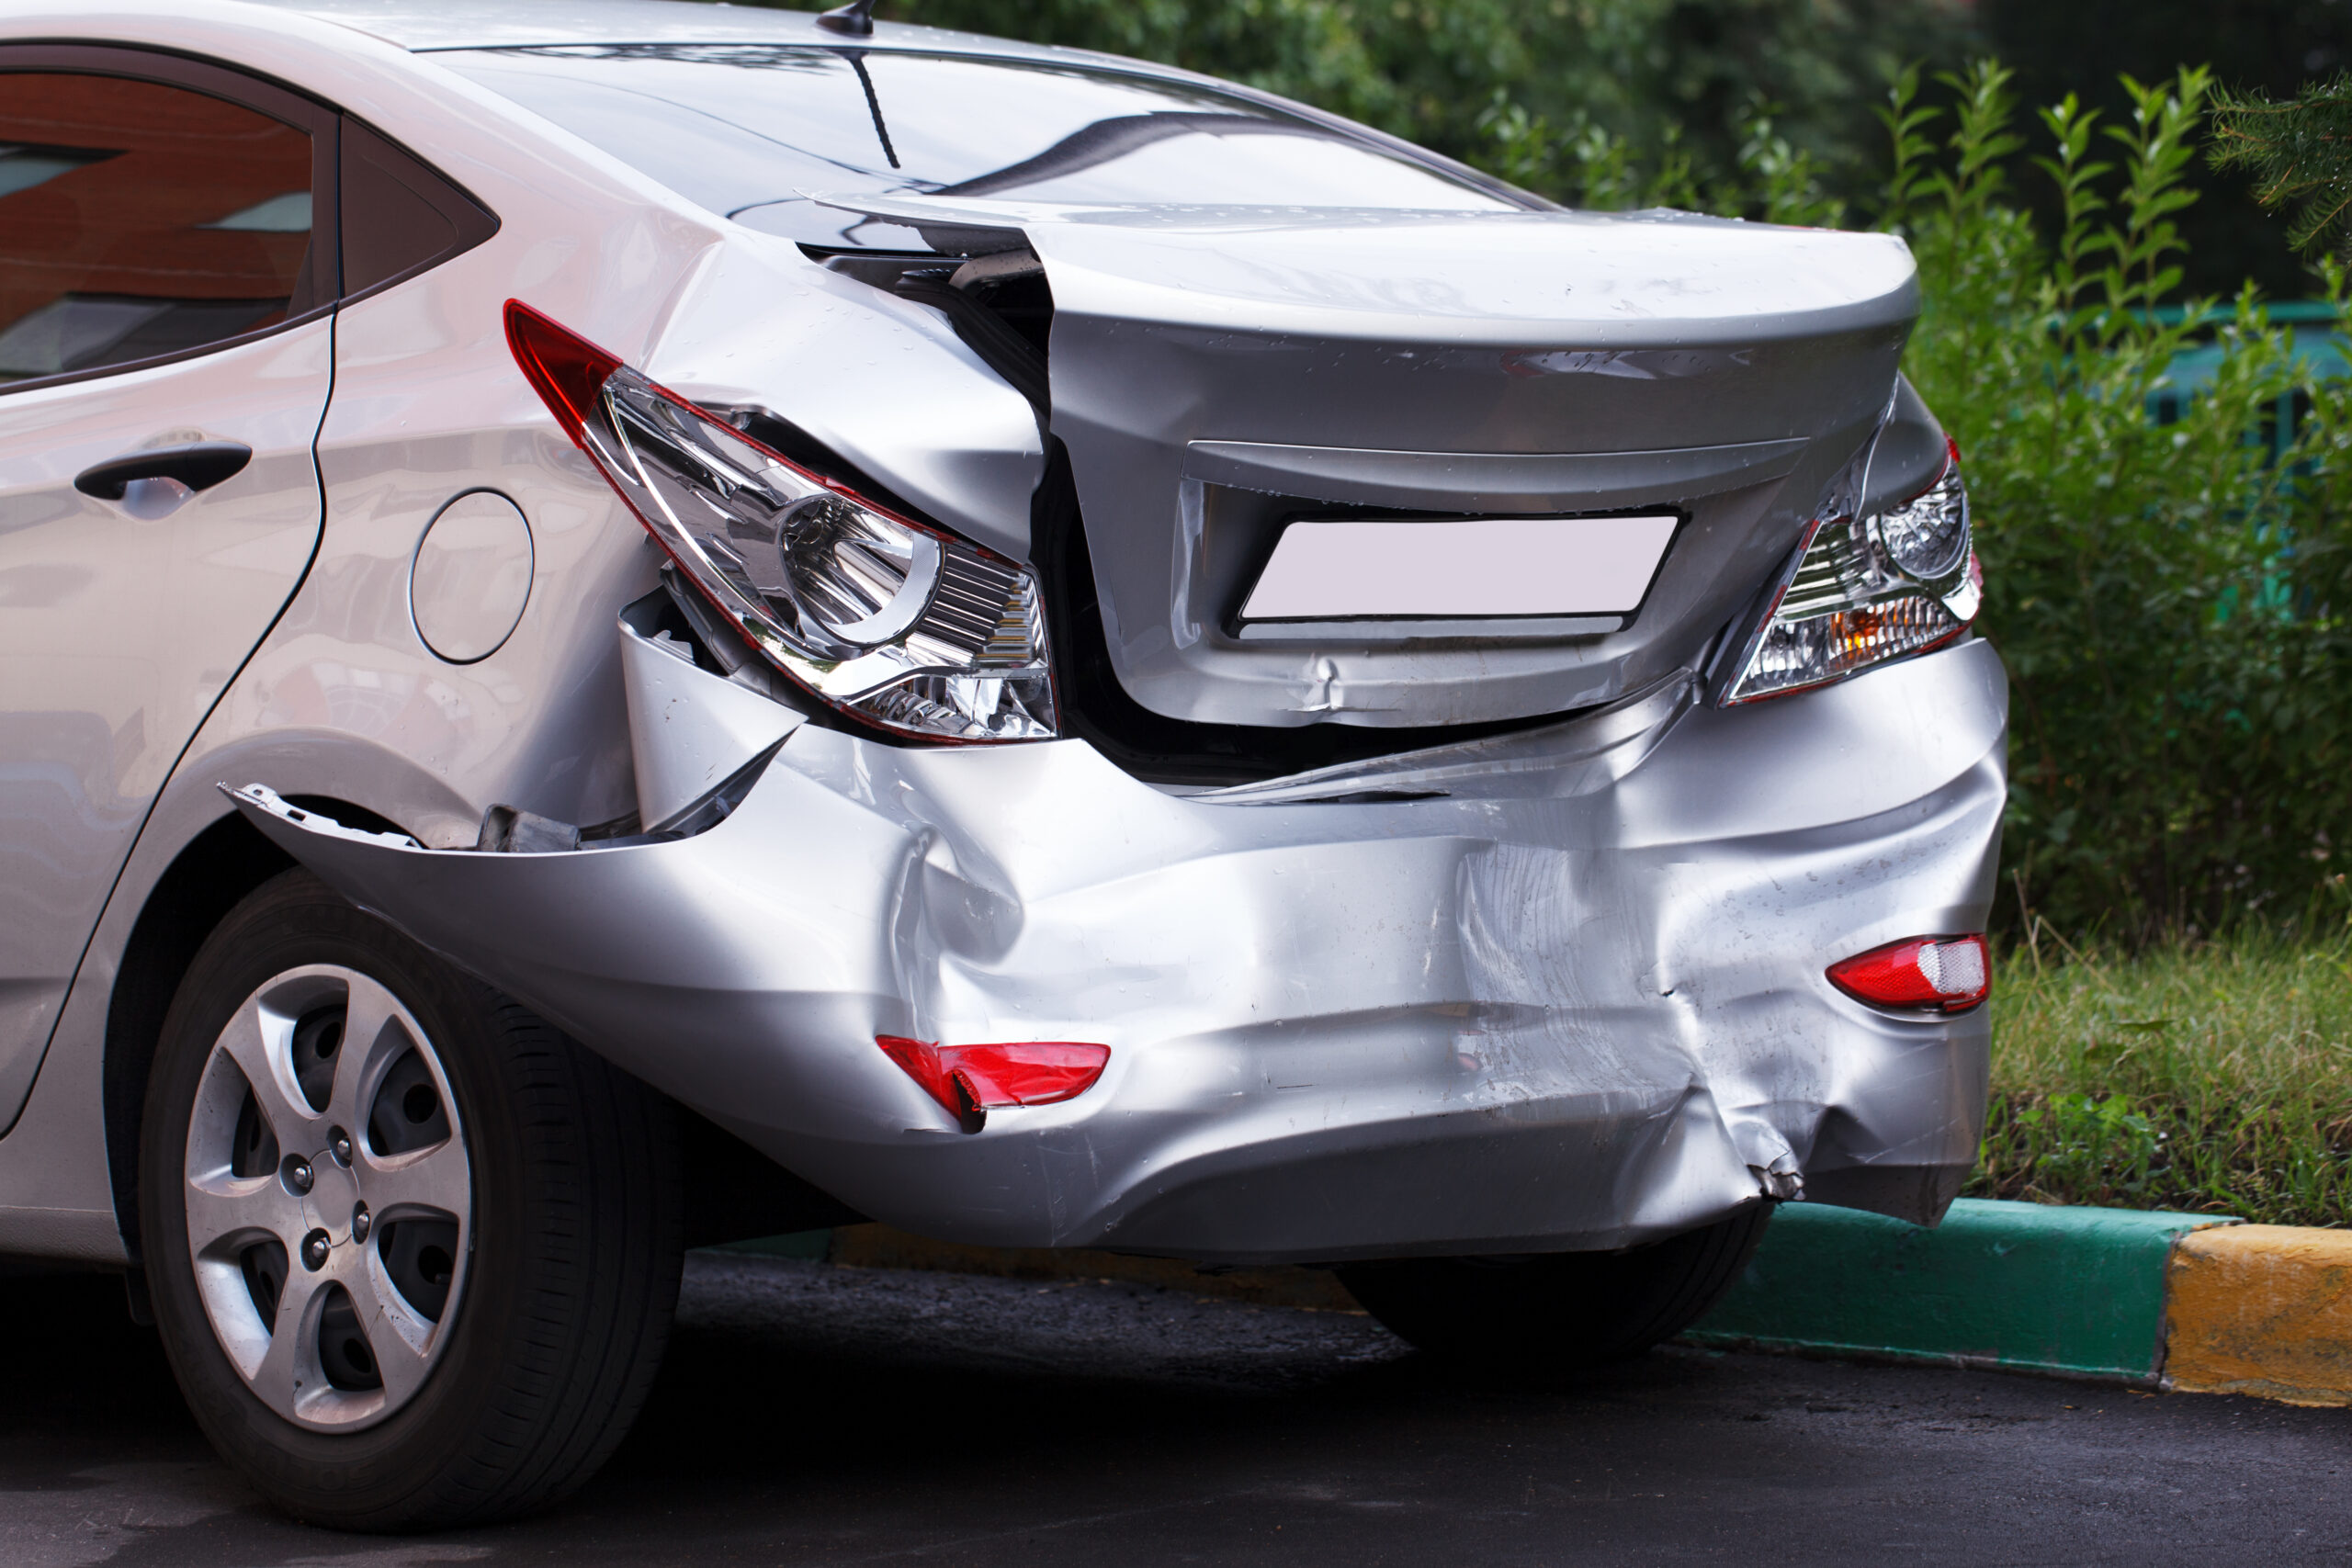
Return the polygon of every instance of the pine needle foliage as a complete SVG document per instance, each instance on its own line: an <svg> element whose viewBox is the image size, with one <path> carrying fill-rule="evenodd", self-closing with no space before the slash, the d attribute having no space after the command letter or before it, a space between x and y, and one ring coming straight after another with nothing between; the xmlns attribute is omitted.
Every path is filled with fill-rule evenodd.
<svg viewBox="0 0 2352 1568"><path fill-rule="evenodd" d="M2251 176L2256 199L2268 210L2294 208L2289 242L2301 253L2352 256L2352 73L2340 73L2332 79L2306 84L2293 100L2276 100L2259 93L2216 92L2213 98L2211 161L2217 168L2240 171Z"/></svg>

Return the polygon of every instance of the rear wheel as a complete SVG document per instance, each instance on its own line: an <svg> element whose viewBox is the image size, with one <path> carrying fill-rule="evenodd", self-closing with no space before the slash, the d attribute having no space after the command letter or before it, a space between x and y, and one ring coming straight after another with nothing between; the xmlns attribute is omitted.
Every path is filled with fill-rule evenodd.
<svg viewBox="0 0 2352 1568"><path fill-rule="evenodd" d="M1552 1374L1573 1373L1639 1354L1695 1323L1736 1280L1769 1221L1770 1206L1758 1202L1717 1224L1627 1251L1554 1254L1508 1258L1449 1258L1385 1260L1342 1267L1339 1277L1373 1317L1419 1348L1453 1359Z"/></svg>
<svg viewBox="0 0 2352 1568"><path fill-rule="evenodd" d="M269 882L232 910L198 954L166 1019L152 1073L141 1138L141 1248L161 1336L191 1408L218 1450L289 1514L320 1523L371 1529L434 1528L514 1514L553 1500L586 1480L623 1435L656 1371L674 1303L681 1258L679 1155L667 1101L584 1051L524 1009L465 976L299 871Z"/></svg>

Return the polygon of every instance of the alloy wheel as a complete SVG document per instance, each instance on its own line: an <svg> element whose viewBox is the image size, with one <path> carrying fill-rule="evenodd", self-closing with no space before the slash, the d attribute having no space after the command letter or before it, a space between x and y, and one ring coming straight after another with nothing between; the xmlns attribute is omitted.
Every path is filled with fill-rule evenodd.
<svg viewBox="0 0 2352 1568"><path fill-rule="evenodd" d="M285 1419L312 1429L349 1431L383 1420L412 1400L440 1356L460 1303L471 1235L472 1179L463 1130L442 1064L416 1020L383 985L349 967L322 964L279 973L246 998L216 1041L203 1072L188 1127L184 1178L187 1241L203 1309L228 1359L255 1395Z"/></svg>

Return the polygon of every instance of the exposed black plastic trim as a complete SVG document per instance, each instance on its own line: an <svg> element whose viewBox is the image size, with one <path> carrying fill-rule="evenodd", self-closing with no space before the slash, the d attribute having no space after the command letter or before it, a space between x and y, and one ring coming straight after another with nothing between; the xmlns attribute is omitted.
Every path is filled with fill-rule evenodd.
<svg viewBox="0 0 2352 1568"><path fill-rule="evenodd" d="M958 288L949 281L967 255L837 251L803 244L802 252L830 270L941 311L961 342L1033 404L1042 426L1050 420L1050 389L1046 355L1053 309L1049 286L1043 272Z"/></svg>
<svg viewBox="0 0 2352 1568"><path fill-rule="evenodd" d="M939 278L912 273L899 279L891 290L901 298L941 310L960 340L1032 404L1042 420L1050 419L1050 393L1046 355L983 302Z"/></svg>

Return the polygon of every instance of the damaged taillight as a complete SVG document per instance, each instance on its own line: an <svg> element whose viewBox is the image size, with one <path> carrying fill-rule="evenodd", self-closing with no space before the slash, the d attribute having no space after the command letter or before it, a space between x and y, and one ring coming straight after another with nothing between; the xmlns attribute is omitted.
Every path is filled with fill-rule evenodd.
<svg viewBox="0 0 2352 1568"><path fill-rule="evenodd" d="M949 1046L898 1036L876 1036L877 1046L934 1100L957 1118L966 1120L988 1110L1051 1104L1073 1099L1092 1086L1106 1067L1111 1051L1103 1044L1069 1042L1037 1042Z"/></svg>
<svg viewBox="0 0 2352 1568"><path fill-rule="evenodd" d="M1861 464L1836 483L1765 616L1743 648L1735 677L1719 700L1728 706L1832 682L1886 660L1936 647L1968 629L1982 604L1982 576L1973 550L1968 500L1956 445L1947 440L1947 457L1935 481L1899 505L1859 517L1849 501L1861 491Z"/></svg>
<svg viewBox="0 0 2352 1568"><path fill-rule="evenodd" d="M1957 1012L1979 1005L1989 992L1989 965L1986 943L1979 933L1942 938L1917 938L1893 943L1830 965L1826 976L1840 989L1866 1003L1890 1009Z"/></svg>
<svg viewBox="0 0 2352 1568"><path fill-rule="evenodd" d="M516 361L552 412L695 586L779 669L822 698L866 721L910 735L953 742L1049 739L1056 734L1055 704L1038 581L1028 570L943 530L912 522L763 446L518 301L507 302L505 329Z"/></svg>

